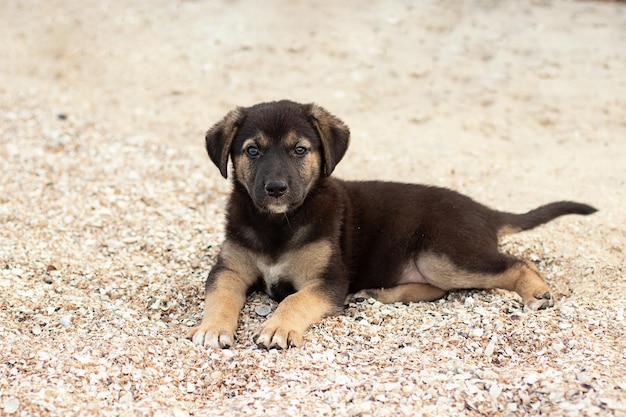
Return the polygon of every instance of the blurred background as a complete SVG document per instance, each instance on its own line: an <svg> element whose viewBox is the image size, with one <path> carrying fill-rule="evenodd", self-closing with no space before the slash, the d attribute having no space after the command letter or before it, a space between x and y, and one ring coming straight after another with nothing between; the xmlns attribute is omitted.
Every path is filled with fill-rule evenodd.
<svg viewBox="0 0 626 417"><path fill-rule="evenodd" d="M523 1L315 1L275 0L264 2L223 0L201 1L4 1L0 5L0 92L21 89L49 96L55 112L106 121L120 131L132 134L151 132L169 142L203 147L203 133L232 107L283 98L320 104L344 120L352 128L353 142L346 161L339 166L338 175L353 178L378 178L425 182L471 189L475 181L478 192L488 183L532 185L541 200L565 187L564 196L582 198L598 184L623 185L626 163L626 3L614 2L549 0ZM580 193L569 191L569 181L574 180ZM515 198L515 191L504 196Z"/></svg>

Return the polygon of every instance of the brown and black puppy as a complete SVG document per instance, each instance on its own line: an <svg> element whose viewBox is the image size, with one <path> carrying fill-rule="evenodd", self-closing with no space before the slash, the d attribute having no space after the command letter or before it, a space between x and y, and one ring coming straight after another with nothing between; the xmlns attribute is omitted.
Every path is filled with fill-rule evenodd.
<svg viewBox="0 0 626 417"><path fill-rule="evenodd" d="M196 344L223 348L232 346L239 314L250 290L261 289L280 302L274 314L255 332L255 342L266 348L284 348L301 345L303 333L315 322L342 309L347 294L365 290L368 295L387 303L435 300L456 289L499 288L516 291L529 309L539 309L554 305L550 290L533 263L499 253L497 236L532 228L564 214L589 214L597 211L592 206L571 202L558 202L539 207L525 214L512 214L493 210L451 190L420 185L379 182L348 182L329 177L348 148L349 131L344 123L319 106L281 101L234 109L207 132L206 145L209 156L226 178L229 158L233 161L233 187L227 209L226 239L217 260L206 281L204 315L201 324L190 331L189 336Z"/></svg>

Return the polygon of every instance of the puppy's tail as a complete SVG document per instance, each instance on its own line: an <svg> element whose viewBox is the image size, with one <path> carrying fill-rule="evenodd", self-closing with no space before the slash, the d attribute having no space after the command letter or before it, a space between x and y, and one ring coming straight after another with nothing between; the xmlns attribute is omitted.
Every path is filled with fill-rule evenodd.
<svg viewBox="0 0 626 417"><path fill-rule="evenodd" d="M502 213L503 216L499 230L499 234L509 234L531 229L548 222L560 216L571 214L588 215L594 213L598 210L592 206L580 203L568 201L561 201L544 205L523 214Z"/></svg>

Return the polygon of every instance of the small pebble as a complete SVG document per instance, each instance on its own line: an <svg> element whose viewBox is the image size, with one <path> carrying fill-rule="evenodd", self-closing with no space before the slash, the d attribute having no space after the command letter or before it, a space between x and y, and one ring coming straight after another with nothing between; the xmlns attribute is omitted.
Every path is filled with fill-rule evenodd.
<svg viewBox="0 0 626 417"><path fill-rule="evenodd" d="M577 377L577 378L581 383L588 384L592 382L593 381L593 377L592 377L585 372L580 372Z"/></svg>
<svg viewBox="0 0 626 417"><path fill-rule="evenodd" d="M474 337L479 337L483 336L484 332L485 331L481 328L475 328L471 330L471 335Z"/></svg>
<svg viewBox="0 0 626 417"><path fill-rule="evenodd" d="M575 313L575 309L573 307L566 305L561 305L560 308L560 313L561 317L565 318L569 318L573 317Z"/></svg>
<svg viewBox="0 0 626 417"><path fill-rule="evenodd" d="M127 392L127 393L120 397L119 402L123 404L129 404L134 402L133 394L131 392Z"/></svg>
<svg viewBox="0 0 626 417"><path fill-rule="evenodd" d="M64 316L59 319L59 324L63 326L71 326L72 324L72 316Z"/></svg>
<svg viewBox="0 0 626 417"><path fill-rule="evenodd" d="M537 382L539 377L538 374L534 373L532 373L527 376L523 378L524 382L531 385Z"/></svg>
<svg viewBox="0 0 626 417"><path fill-rule="evenodd" d="M489 394L493 401L495 402L502 392L502 388L497 384L495 383L490 387L489 392Z"/></svg>
<svg viewBox="0 0 626 417"><path fill-rule="evenodd" d="M486 356L491 356L493 353L495 349L495 345L492 340L487 345L485 349L484 354Z"/></svg>
<svg viewBox="0 0 626 417"><path fill-rule="evenodd" d="M265 305L263 305L255 307L255 313L259 315L264 317L268 315L271 311L271 308Z"/></svg>
<svg viewBox="0 0 626 417"><path fill-rule="evenodd" d="M373 407L373 405L371 401L364 401L354 405L353 407L348 410L348 414L351 416L357 416L366 414L370 413Z"/></svg>
<svg viewBox="0 0 626 417"><path fill-rule="evenodd" d="M350 359L350 355L347 353L338 353L340 354L336 355L336 359L335 359L337 363L344 365L348 364Z"/></svg>
<svg viewBox="0 0 626 417"><path fill-rule="evenodd" d="M172 411L173 416L176 417L188 417L189 415L190 414L186 411L181 409L175 408Z"/></svg>
<svg viewBox="0 0 626 417"><path fill-rule="evenodd" d="M3 408L5 413L10 414L14 413L18 410L20 403L18 399L16 398L9 398L4 401Z"/></svg>

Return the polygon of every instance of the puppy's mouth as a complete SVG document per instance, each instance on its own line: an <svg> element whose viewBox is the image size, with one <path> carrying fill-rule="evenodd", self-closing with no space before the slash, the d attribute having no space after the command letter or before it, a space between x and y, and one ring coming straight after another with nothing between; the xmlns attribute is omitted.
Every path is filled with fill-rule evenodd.
<svg viewBox="0 0 626 417"><path fill-rule="evenodd" d="M304 200L290 193L289 193L279 197L273 197L265 195L254 198L256 207L263 213L272 214L285 214L291 212L299 207Z"/></svg>
<svg viewBox="0 0 626 417"><path fill-rule="evenodd" d="M285 195L277 198L276 197L264 196L256 200L255 203L258 209L262 212L273 214L284 214L289 212L300 205L300 201L294 201L289 195Z"/></svg>
<svg viewBox="0 0 626 417"><path fill-rule="evenodd" d="M280 203L277 202L269 204L265 207L270 213L279 214L283 214L288 212L289 210L289 205L287 204L282 204Z"/></svg>

